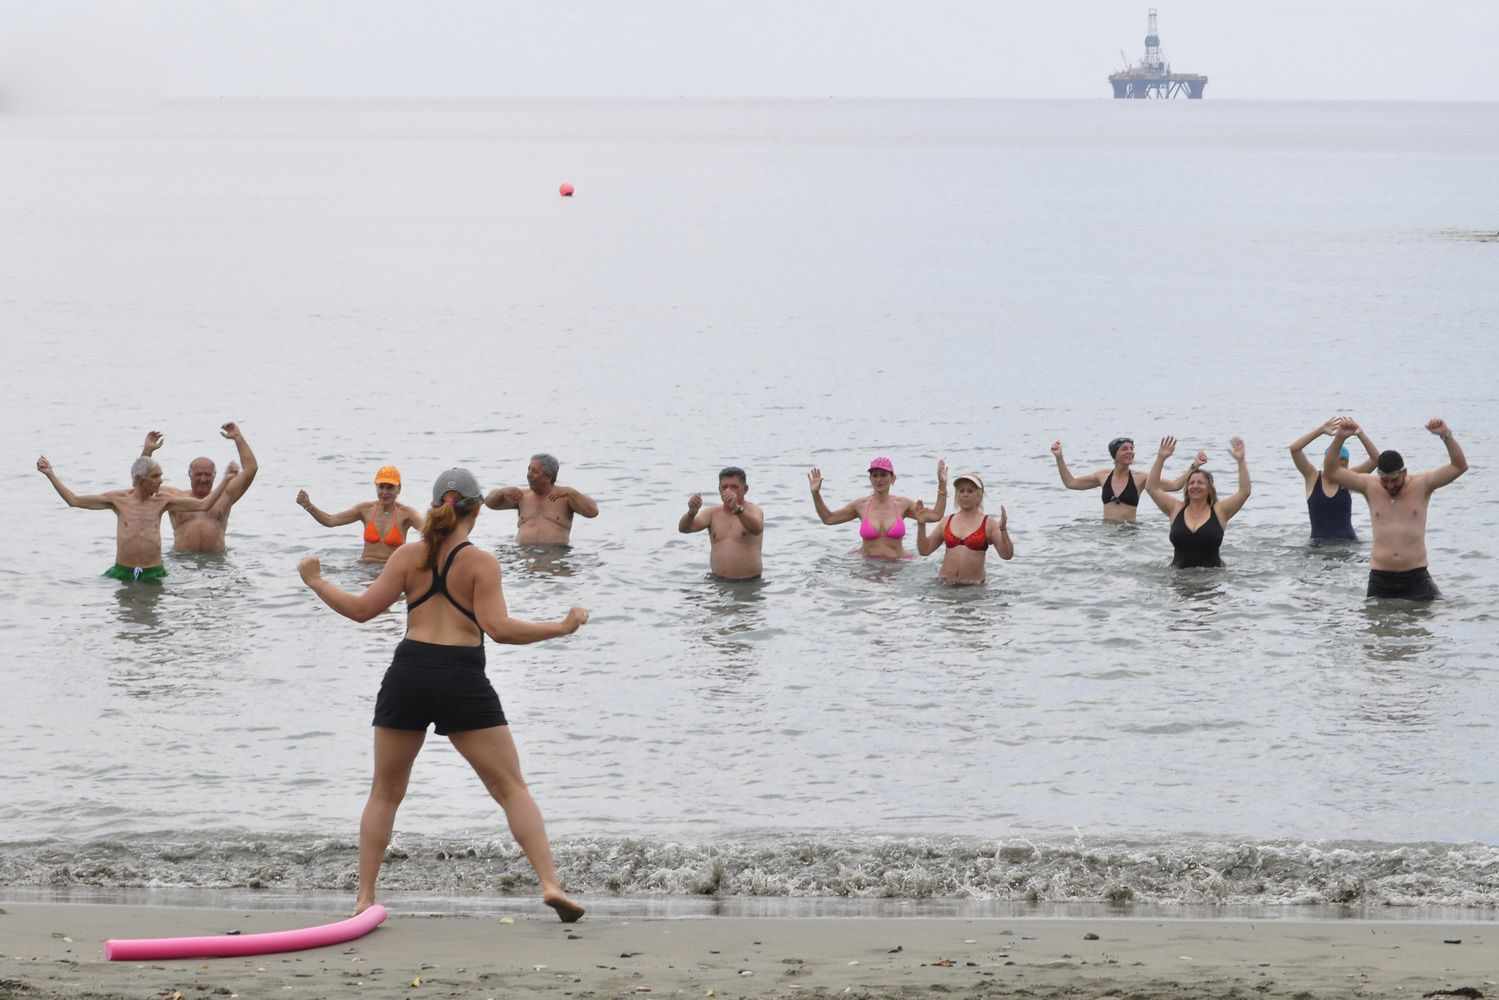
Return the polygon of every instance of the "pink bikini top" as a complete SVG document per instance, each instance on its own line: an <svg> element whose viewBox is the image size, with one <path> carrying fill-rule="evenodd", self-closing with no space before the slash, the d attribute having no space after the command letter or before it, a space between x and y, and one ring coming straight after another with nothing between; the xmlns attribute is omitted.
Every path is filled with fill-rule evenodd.
<svg viewBox="0 0 1499 1000"><path fill-rule="evenodd" d="M881 537L881 533L867 517L861 520L859 531L861 538L866 541L872 541ZM898 541L903 538L906 532L903 516L894 522L883 532L883 537Z"/></svg>

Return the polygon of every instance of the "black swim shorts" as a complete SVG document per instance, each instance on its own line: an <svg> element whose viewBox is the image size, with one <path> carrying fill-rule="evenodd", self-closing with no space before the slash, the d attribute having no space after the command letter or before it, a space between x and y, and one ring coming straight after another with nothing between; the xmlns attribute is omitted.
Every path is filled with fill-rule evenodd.
<svg viewBox="0 0 1499 1000"><path fill-rule="evenodd" d="M1426 567L1404 571L1390 571L1371 569L1366 596L1373 598L1403 599L1417 601L1432 601L1441 596Z"/></svg>
<svg viewBox="0 0 1499 1000"><path fill-rule="evenodd" d="M484 645L466 646L441 645L403 639L396 648L392 664L385 673L377 698L372 726L419 732L434 723L437 735L508 725L499 699L485 673Z"/></svg>

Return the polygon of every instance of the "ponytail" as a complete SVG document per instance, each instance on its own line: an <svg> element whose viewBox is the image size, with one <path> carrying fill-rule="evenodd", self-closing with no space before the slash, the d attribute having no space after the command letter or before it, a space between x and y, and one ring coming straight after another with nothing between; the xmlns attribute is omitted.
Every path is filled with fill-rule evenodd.
<svg viewBox="0 0 1499 1000"><path fill-rule="evenodd" d="M442 544L457 528L461 520L474 514L482 501L478 498L467 500L441 501L429 510L422 531L422 539L426 546L425 559L422 568L435 571L437 564L437 553Z"/></svg>

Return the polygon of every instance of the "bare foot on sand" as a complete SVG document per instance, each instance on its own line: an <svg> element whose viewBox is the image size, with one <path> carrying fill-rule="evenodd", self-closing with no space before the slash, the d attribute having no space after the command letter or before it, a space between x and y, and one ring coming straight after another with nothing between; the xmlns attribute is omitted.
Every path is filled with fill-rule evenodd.
<svg viewBox="0 0 1499 1000"><path fill-rule="evenodd" d="M554 910L562 922L569 923L578 921L585 913L585 908L571 900L566 894L559 890L544 892L543 902Z"/></svg>
<svg viewBox="0 0 1499 1000"><path fill-rule="evenodd" d="M374 898L366 899L362 898L356 901L356 906L353 912L352 916L357 916L375 903Z"/></svg>

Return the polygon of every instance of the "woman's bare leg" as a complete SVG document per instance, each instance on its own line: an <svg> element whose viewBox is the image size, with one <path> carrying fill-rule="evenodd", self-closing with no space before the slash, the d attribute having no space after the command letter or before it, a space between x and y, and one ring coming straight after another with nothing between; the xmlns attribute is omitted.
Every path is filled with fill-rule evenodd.
<svg viewBox="0 0 1499 1000"><path fill-rule="evenodd" d="M542 887L544 903L553 908L564 922L574 922L584 914L584 908L570 899L562 889L546 834L542 815L522 776L517 752L508 725L453 733L449 737L455 747L471 765L497 803L504 809L510 830L536 872Z"/></svg>
<svg viewBox="0 0 1499 1000"><path fill-rule="evenodd" d="M390 840L397 810L406 792L413 764L423 744L425 731L400 730L374 726L374 771L370 794L361 817L359 845L359 885L355 913L360 913L375 902L375 889L381 865Z"/></svg>

